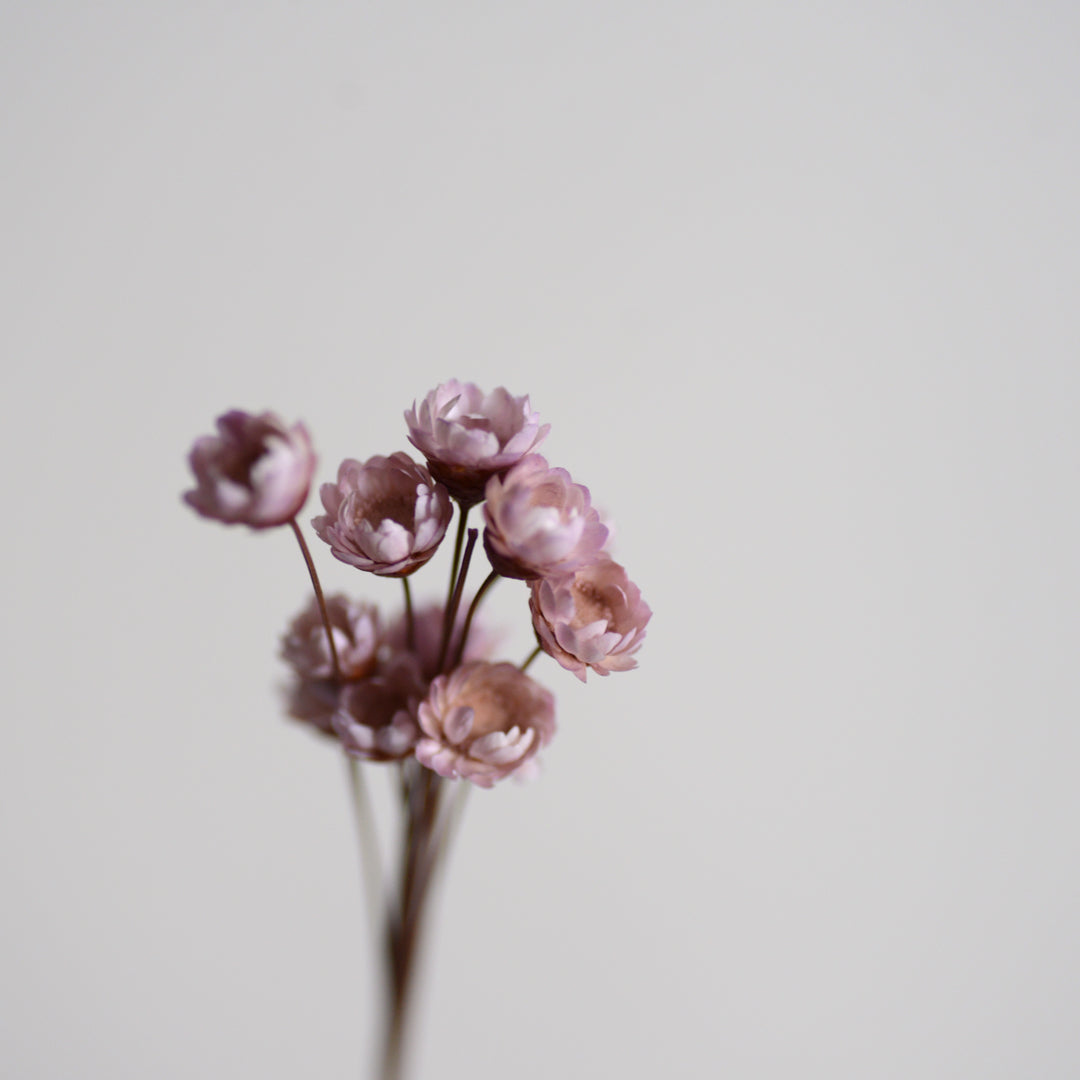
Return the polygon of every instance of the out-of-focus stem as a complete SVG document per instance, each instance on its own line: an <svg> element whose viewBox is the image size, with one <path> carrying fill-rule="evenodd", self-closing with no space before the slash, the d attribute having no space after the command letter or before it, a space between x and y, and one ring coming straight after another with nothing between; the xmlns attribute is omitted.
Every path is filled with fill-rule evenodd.
<svg viewBox="0 0 1080 1080"><path fill-rule="evenodd" d="M423 926L428 887L440 849L437 828L442 783L435 773L419 768L410 778L410 796L406 805L407 820L405 857L402 866L402 882L398 900L399 908L389 921L387 939L390 967L390 1008L382 1057L381 1080L400 1080L403 1074L403 1060L410 1006L413 996L417 958Z"/></svg>
<svg viewBox="0 0 1080 1080"><path fill-rule="evenodd" d="M410 584L408 577L402 577L401 579L404 591L404 598L406 621L406 643L409 651L413 651L415 644L415 630L413 609Z"/></svg>
<svg viewBox="0 0 1080 1080"><path fill-rule="evenodd" d="M346 763L360 850L361 870L369 915L377 943L381 927L384 894L381 859L371 803L367 796L361 761L346 755Z"/></svg>

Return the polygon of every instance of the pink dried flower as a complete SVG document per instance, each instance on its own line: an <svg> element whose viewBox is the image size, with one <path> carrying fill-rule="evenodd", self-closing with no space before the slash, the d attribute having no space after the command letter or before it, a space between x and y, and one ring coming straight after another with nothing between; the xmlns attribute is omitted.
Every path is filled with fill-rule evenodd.
<svg viewBox="0 0 1080 1080"><path fill-rule="evenodd" d="M375 667L381 636L378 611L374 605L350 600L342 594L326 597L326 605L342 676L347 679L358 679L370 674ZM334 673L325 630L317 602L313 597L309 604L291 623L282 641L281 655L303 678L330 678Z"/></svg>
<svg viewBox="0 0 1080 1080"><path fill-rule="evenodd" d="M374 456L364 463L349 458L341 463L336 484L323 484L319 493L327 513L313 519L312 524L319 537L329 544L334 555L343 562L379 575L401 577L412 573L432 557L443 537L453 512L448 491L433 480L428 470L400 451L388 457Z"/></svg>
<svg viewBox="0 0 1080 1080"><path fill-rule="evenodd" d="M531 586L530 605L535 629L542 649L584 682L588 667L600 675L633 669L637 663L633 656L643 642L651 610L641 598L640 591L628 578L622 566L605 556L569 575L535 581Z"/></svg>
<svg viewBox="0 0 1080 1080"><path fill-rule="evenodd" d="M273 413L265 412L255 415L234 409L216 420L219 434L200 437L195 442L188 458L197 483L196 488L184 493L183 499L200 515L229 524L243 524L258 529L285 524L294 518L306 500L317 460L304 424L298 423L289 428Z"/></svg>
<svg viewBox="0 0 1080 1080"><path fill-rule="evenodd" d="M531 407L527 396L514 398L501 386L486 396L475 384L449 380L429 393L417 408L416 402L405 414L410 442L425 455L433 476L444 484L463 505L472 505L482 500L485 484L492 475L504 471L538 446L548 434L549 425L540 425L538 415Z"/></svg>
<svg viewBox="0 0 1080 1080"><path fill-rule="evenodd" d="M439 604L430 604L417 609L414 614L413 652L420 665L421 673L427 681L439 673L438 667L443 630L444 608ZM477 617L471 626L469 638L463 658L467 660L489 659L498 643L499 636L484 624L482 617ZM404 652L407 647L407 624L404 614L390 624L386 634L386 642L394 652ZM453 644L457 641L463 626L465 612L459 611Z"/></svg>
<svg viewBox="0 0 1080 1080"><path fill-rule="evenodd" d="M417 714L423 734L415 749L419 762L445 777L465 779L486 788L523 766L555 733L554 696L511 664L473 661L435 679Z"/></svg>
<svg viewBox="0 0 1080 1080"><path fill-rule="evenodd" d="M541 455L530 455L513 467L504 478L491 477L486 488L484 545L493 568L503 576L530 580L540 577L567 573L597 558L607 538L608 530L591 504L588 488L573 482L568 472L560 468L551 468Z"/></svg>
<svg viewBox="0 0 1080 1080"><path fill-rule="evenodd" d="M416 719L417 705L424 695L426 684L420 675L418 665L412 656L399 656L379 674L363 681L347 684L341 693L333 722L333 728L347 753L361 759L375 761L398 760L411 755L419 734Z"/></svg>
<svg viewBox="0 0 1080 1080"><path fill-rule="evenodd" d="M334 679L299 678L289 687L286 705L287 714L294 719L309 725L323 734L334 737L333 718L338 706L341 685Z"/></svg>

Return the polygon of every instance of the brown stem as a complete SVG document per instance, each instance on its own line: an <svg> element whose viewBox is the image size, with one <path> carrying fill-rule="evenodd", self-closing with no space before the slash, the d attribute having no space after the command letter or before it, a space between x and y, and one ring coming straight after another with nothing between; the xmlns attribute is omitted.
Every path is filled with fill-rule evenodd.
<svg viewBox="0 0 1080 1080"><path fill-rule="evenodd" d="M453 667L460 665L463 656L474 615L483 597L488 590L500 576L496 571L492 570L479 588L468 610L461 637L455 655Z"/></svg>
<svg viewBox="0 0 1080 1080"><path fill-rule="evenodd" d="M543 649L539 643L519 667L519 669L523 674L540 653Z"/></svg>
<svg viewBox="0 0 1080 1080"><path fill-rule="evenodd" d="M470 507L459 502L459 519L456 537L446 604L444 610L441 648L440 653L443 657L449 645L449 639L452 633L453 623L450 617L450 607L456 589L463 544L465 539L467 520Z"/></svg>
<svg viewBox="0 0 1080 1080"><path fill-rule="evenodd" d="M410 652L414 650L415 646L415 632L414 617L410 585L408 577L402 577L401 580L403 585L406 621L406 640L407 648Z"/></svg>
<svg viewBox="0 0 1080 1080"><path fill-rule="evenodd" d="M342 675L325 600L317 573L308 547L295 517L289 521L296 537L307 566L312 585L314 589L326 634L335 679L341 681Z"/></svg>
<svg viewBox="0 0 1080 1080"><path fill-rule="evenodd" d="M443 638L437 667L439 672L443 671L448 652L452 629L455 624L465 581L468 573L472 555L478 536L478 529L469 529L468 534L468 539L454 591L447 607Z"/></svg>
<svg viewBox="0 0 1080 1080"><path fill-rule="evenodd" d="M390 971L390 1007L382 1060L382 1080L399 1080L402 1074L406 1030L428 887L439 848L436 839L441 783L435 773L420 768L412 774L407 805L406 844L398 911L390 920L387 943Z"/></svg>

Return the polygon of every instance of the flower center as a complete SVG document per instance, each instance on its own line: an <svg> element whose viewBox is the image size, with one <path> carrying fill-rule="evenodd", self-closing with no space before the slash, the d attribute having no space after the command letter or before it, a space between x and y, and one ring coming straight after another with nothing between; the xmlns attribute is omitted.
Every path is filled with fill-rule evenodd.
<svg viewBox="0 0 1080 1080"><path fill-rule="evenodd" d="M611 605L606 598L603 590L590 581L576 581L572 587L575 601L575 611L573 622L574 627L581 627L602 620L610 626L614 618L614 613Z"/></svg>

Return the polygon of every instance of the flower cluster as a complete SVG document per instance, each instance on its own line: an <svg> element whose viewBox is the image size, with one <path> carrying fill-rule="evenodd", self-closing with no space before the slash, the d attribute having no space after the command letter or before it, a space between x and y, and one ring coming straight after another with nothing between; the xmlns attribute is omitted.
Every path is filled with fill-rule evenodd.
<svg viewBox="0 0 1080 1080"><path fill-rule="evenodd" d="M228 412L217 421L217 433L196 440L189 458L197 485L183 499L203 517L260 530L287 524L296 536L310 576L314 596L287 627L280 654L290 669L286 712L347 754L369 900L383 937L377 948L386 963L386 1024L379 1076L401 1080L406 1016L420 933L431 885L460 815L462 793L536 771L538 754L552 739L556 729L554 696L525 672L541 652L581 679L633 668L651 614L638 589L608 551L609 531L592 505L589 490L536 452L548 433L525 398L452 380L435 389L405 413L409 441L424 457L422 464L403 452L342 461L335 481L318 489L323 511L310 524L337 560L378 577L401 579L403 607L388 617L369 601L324 593L298 517L312 487L316 461L307 430L268 413ZM484 596L501 577L525 582L537 646L520 665L495 658L498 640L476 615ZM393 790L400 794L396 882L385 888L363 777L370 763L398 763ZM411 580L448 537L456 502L458 516L446 599L413 605ZM491 570L478 586L467 587L473 556L482 546ZM444 780L466 780L448 807ZM468 527L469 513L481 503L482 529Z"/></svg>
<svg viewBox="0 0 1080 1080"><path fill-rule="evenodd" d="M538 648L584 681L589 670L601 675L633 668L651 614L638 589L606 550L608 533L583 486L535 451L549 432L525 398L452 380L439 386L405 413L409 441L426 459L423 465L404 452L342 461L335 480L318 490L324 511L310 523L338 560L375 575L403 579L405 608L388 623L374 605L337 595L323 597L297 518L312 483L315 458L304 426L288 427L273 414L228 413L218 421L219 435L198 439L189 458L198 484L184 499L205 517L260 528L290 523L301 542L316 595L289 625L280 654L293 671L287 706L290 715L337 741L347 754L364 761L414 761L445 778L466 779L483 788L528 766L555 733L554 697L524 671L536 653L521 665L494 661L494 639L473 619L482 597L499 576L525 581ZM460 514L446 602L413 608L408 579L431 559L447 534L456 501ZM492 571L465 604L465 584L480 530L466 528L469 510L482 502L483 546Z"/></svg>

